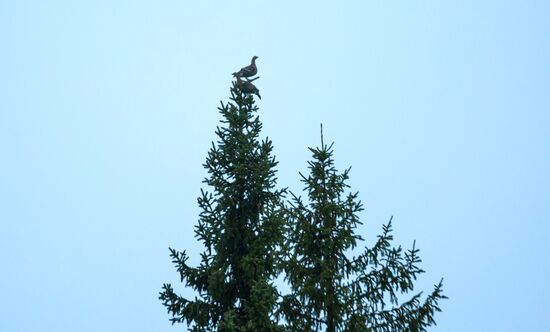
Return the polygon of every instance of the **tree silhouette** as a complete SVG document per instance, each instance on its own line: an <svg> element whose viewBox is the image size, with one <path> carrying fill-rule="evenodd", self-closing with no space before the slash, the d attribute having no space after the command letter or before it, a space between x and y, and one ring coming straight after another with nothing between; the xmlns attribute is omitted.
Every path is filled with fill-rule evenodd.
<svg viewBox="0 0 550 332"><path fill-rule="evenodd" d="M435 323L432 315L439 310L438 301L444 298L441 281L424 301L420 302L420 293L402 303L398 302L401 294L411 292L417 275L424 272L416 265L421 262L415 244L408 252L399 247L392 247L391 220L385 225L375 244L356 257L350 257L349 252L363 239L354 232L360 223L357 213L363 209L357 193L347 193L350 168L339 174L334 165L332 145L325 146L321 132L321 148L310 148L314 158L309 163L309 176L301 175L307 194L307 202L293 193L289 211L289 234L285 240L289 251L285 264L286 280L291 284L292 293L283 297L280 311L291 331L425 331L427 327Z"/></svg>
<svg viewBox="0 0 550 332"><path fill-rule="evenodd" d="M236 80L232 84L230 101L218 107L223 118L216 130L218 141L212 144L204 165L209 175L204 181L211 191L202 189L197 201L201 210L195 234L205 247L197 267L186 264L189 258L186 252L170 248L170 255L183 283L197 292L193 300L177 295L171 284L164 284L159 298L170 314L172 323L186 323L191 331L249 332L256 331L377 331L424 331L434 323L434 313L440 311L439 301L444 298L441 280L426 297L414 292L414 281L423 271L418 265L421 261L415 243L409 251L392 245L392 219L384 226L374 245L353 257L350 252L364 240L354 232L360 223L358 214L363 208L357 193L349 192L349 169L340 173L334 166L332 145L325 145L321 127L321 147L310 148L312 155L307 176L300 174L307 196L305 200L295 194L285 203L285 190L276 189L276 162L272 154L272 144L269 139L259 140L262 127L253 96L260 93L251 82L258 78L244 80L235 72ZM282 272L291 290L286 294L280 293L273 282Z"/></svg>
<svg viewBox="0 0 550 332"><path fill-rule="evenodd" d="M212 145L204 165L210 176L203 181L212 188L212 192L202 190L197 202L202 210L195 231L196 236L205 246L199 266L193 268L187 264L188 256L183 252L170 248L170 254L183 283L197 291L198 296L193 299L187 299L176 294L170 284L164 284L160 298L170 314L172 323L186 322L192 331L276 331L280 329L272 316L278 295L272 280L279 274L284 217L281 202L284 192L276 189L275 167L277 163L272 155L272 142L266 138L263 142L259 138L262 125L256 113L258 109L252 96L242 92L233 82L230 102L221 104L219 110L223 117L222 126L217 128L218 143Z"/></svg>

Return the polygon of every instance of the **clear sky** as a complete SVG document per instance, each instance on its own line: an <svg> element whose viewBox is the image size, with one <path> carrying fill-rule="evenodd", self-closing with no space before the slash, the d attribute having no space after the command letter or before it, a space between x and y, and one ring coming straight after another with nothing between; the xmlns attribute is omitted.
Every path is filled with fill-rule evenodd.
<svg viewBox="0 0 550 332"><path fill-rule="evenodd" d="M275 1L270 4L264 1L17 1L0 2L0 331L182 331L182 325L172 327L157 297L163 283L170 282L183 294L192 295L181 287L169 257L168 245L197 256L203 250L192 234L199 212L196 202L206 172L202 167L220 117L216 109L220 100L228 100L232 72L249 63L252 54L259 56L260 113L265 135L272 139L279 164L279 185L300 192L298 171L307 171L308 147L319 143L319 123L324 123L325 141L334 141L336 164L341 169L352 166L350 183L365 205L360 232L370 241L393 214L396 242L409 247L416 238L426 272L418 282L418 290L427 290L443 276L448 297L432 331L550 331L550 251L550 1Z"/></svg>

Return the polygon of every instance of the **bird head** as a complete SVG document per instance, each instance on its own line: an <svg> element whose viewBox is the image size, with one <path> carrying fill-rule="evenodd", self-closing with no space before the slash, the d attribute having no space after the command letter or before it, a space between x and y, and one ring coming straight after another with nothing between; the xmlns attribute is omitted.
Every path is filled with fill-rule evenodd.
<svg viewBox="0 0 550 332"><path fill-rule="evenodd" d="M258 56L253 56L252 61L253 64L257 58L258 60Z"/></svg>

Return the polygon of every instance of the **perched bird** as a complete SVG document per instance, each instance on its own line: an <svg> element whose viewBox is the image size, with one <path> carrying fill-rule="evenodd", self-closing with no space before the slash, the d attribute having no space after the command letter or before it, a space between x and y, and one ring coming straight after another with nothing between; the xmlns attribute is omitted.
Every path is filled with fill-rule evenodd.
<svg viewBox="0 0 550 332"><path fill-rule="evenodd" d="M249 77L253 76L257 74L257 68L255 62L255 61L258 57L257 56L253 56L250 65L242 68L241 67L240 71L233 73L232 75L236 77Z"/></svg>
<svg viewBox="0 0 550 332"><path fill-rule="evenodd" d="M260 100L261 98L259 91L256 87L255 85L250 82L241 80L240 76L237 75L236 78L237 79L236 86L237 89L246 94L255 94L257 95Z"/></svg>

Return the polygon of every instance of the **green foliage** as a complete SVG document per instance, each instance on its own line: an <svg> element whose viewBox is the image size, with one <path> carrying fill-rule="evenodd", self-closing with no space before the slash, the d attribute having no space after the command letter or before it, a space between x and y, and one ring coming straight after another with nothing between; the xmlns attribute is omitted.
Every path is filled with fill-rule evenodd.
<svg viewBox="0 0 550 332"><path fill-rule="evenodd" d="M413 295L409 300L400 303L399 296L413 291L413 282L422 271L417 265L420 261L415 245L406 252L400 247L392 247L391 220L383 227L383 231L372 248L367 248L358 257L350 257L349 252L363 239L354 233L360 222L357 215L363 208L356 193L348 193L349 168L340 174L334 167L332 146L327 146L321 141L321 148L310 149L314 158L309 163L310 175L301 175L308 198L307 203L293 193L289 211L289 235L286 243L288 250L285 266L286 279L293 290L281 300L280 311L291 331L425 331L427 327L435 323L432 315L439 310L438 301L446 297L442 294L441 281L421 304L420 299L421 293Z"/></svg>
<svg viewBox="0 0 550 332"><path fill-rule="evenodd" d="M212 188L212 192L202 191L197 201L202 210L195 231L196 236L205 246L199 266L193 268L187 264L188 257L185 253L170 249L171 256L182 281L186 286L197 290L198 296L191 300L177 295L170 284L164 285L159 297L170 314L172 323L187 323L193 331L277 331L279 327L271 318L278 295L272 281L279 273L284 219L281 202L284 192L276 189L275 167L277 163L272 155L272 143L267 139L260 141L259 136L262 126L256 113L253 96L243 94L234 86L231 90L231 101L218 108L223 117L223 126L217 128L216 133L219 139L217 145L213 143L204 165L210 176L203 181Z"/></svg>
<svg viewBox="0 0 550 332"><path fill-rule="evenodd" d="M414 281L423 271L418 265L421 261L414 243L410 250L392 246L392 219L385 225L373 246L365 248L357 257L350 254L364 240L354 232L361 223L357 214L364 209L356 192L350 192L348 184L350 169L340 172L334 166L332 145L325 145L321 133L321 148L309 148L313 156L309 164L309 175L301 175L307 199L294 195L285 203L285 191L276 189L275 162L271 140L259 140L262 125L257 116L253 96L242 93L234 82L229 103L221 103L222 125L215 130L219 140L211 146L205 164L209 176L203 181L212 191L202 190L197 200L201 210L194 234L205 245L198 266L189 266L187 253L170 248L170 255L182 282L198 294L190 299L178 295L170 284L164 284L159 297L171 316L171 323L186 323L190 331L329 331L385 332L390 331L424 331L434 323L434 313L440 311L439 301L444 298L441 281L422 301L421 293L414 293ZM282 272L290 288L289 294L280 294L273 282Z"/></svg>

